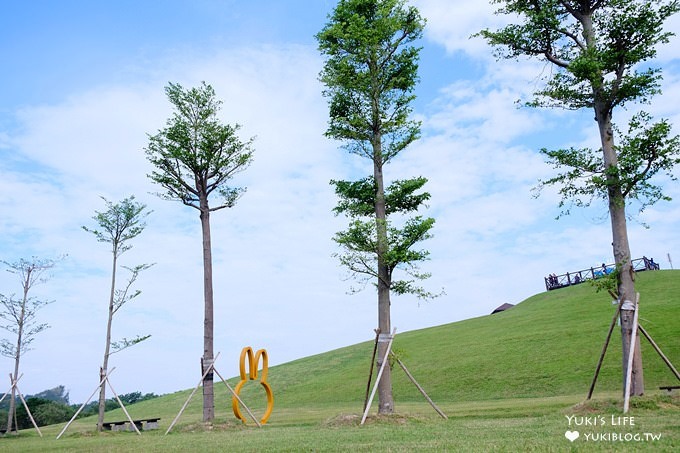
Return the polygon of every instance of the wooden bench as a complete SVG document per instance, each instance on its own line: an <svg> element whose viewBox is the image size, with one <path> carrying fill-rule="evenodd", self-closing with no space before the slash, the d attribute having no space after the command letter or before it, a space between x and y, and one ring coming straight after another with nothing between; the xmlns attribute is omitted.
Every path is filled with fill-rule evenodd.
<svg viewBox="0 0 680 453"><path fill-rule="evenodd" d="M680 389L680 385L675 385L677 386L660 386L659 388L662 390L667 390L668 393L670 393L674 390Z"/></svg>
<svg viewBox="0 0 680 453"><path fill-rule="evenodd" d="M158 429L158 422L161 418L150 418L144 419L133 420L134 425L136 426L138 430L149 430ZM126 420L124 421L106 422L102 425L105 430L116 431L126 431L124 430L134 431L134 428L128 423L130 422Z"/></svg>

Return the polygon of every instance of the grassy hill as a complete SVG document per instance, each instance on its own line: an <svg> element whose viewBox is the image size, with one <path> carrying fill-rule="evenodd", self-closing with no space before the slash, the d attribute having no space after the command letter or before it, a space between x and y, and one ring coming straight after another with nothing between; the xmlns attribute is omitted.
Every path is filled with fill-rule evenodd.
<svg viewBox="0 0 680 453"><path fill-rule="evenodd" d="M539 398L566 395L586 395L615 309L609 296L585 284L537 294L504 312L396 335L394 347L413 375L436 403L491 400L513 398ZM276 409L321 406L338 404L356 407L361 410L365 393L373 341L361 343L270 368L268 380L274 392ZM641 294L640 322L675 365L680 368L680 271L657 271L638 273L638 289ZM622 391L620 330L616 327L598 381L595 394L616 394ZM657 392L661 385L674 385L678 382L646 340L642 339L646 392ZM423 401L422 396L396 365L393 374L395 404ZM141 410L147 405L158 413L159 405L177 411L189 394L187 390L135 406ZM256 409L264 402L264 392L255 382L244 387L243 398ZM189 407L189 413L200 413L200 393ZM230 399L223 385L217 382L216 387L224 401ZM230 378L233 387L239 380Z"/></svg>
<svg viewBox="0 0 680 453"><path fill-rule="evenodd" d="M596 292L588 283L535 295L504 312L425 329L397 334L394 345L402 360L435 402L478 401L511 398L537 398L564 395L586 395L615 309L608 294ZM348 403L362 408L374 342L369 341L272 367L268 379L274 392L276 409ZM641 294L640 322L675 365L680 368L680 271L657 271L638 273L638 289ZM622 392L620 330L616 327L594 393ZM646 340L642 339L646 392L655 392L662 385L674 385L678 382ZM422 396L396 365L393 374L395 404L422 401ZM179 410L189 391L182 391L134 406L138 408L165 406ZM243 398L255 407L264 402L264 391L253 382L243 388ZM200 412L200 391L188 410ZM220 382L215 386L228 399L227 391ZM233 387L239 381L233 378L228 380Z"/></svg>
<svg viewBox="0 0 680 453"><path fill-rule="evenodd" d="M201 423L201 394L197 392L171 436L161 436L187 399L190 389L129 406L132 418L161 417L161 429L138 436L122 433L91 434L97 421L90 417L76 421L61 441L53 440L64 425L42 428L46 438L40 439L31 431L15 439L0 439L0 446L12 451L44 451L48 449L107 451L189 451L197 447L204 451L257 451L308 450L340 450L373 451L376 443L394 451L410 451L421 448L466 451L494 449L498 451L569 451L569 442L564 439L566 413L576 413L575 404L585 399L614 310L609 297L585 284L535 295L505 312L397 335L394 346L413 375L451 419L440 420L396 365L393 376L396 410L405 417L387 422L374 419L370 427L358 427L357 415L361 413L373 343L369 341L270 368L268 379L275 394L275 409L266 430L253 430L237 421L231 413L231 397L224 385L216 381L216 433L207 434ZM680 364L680 271L657 271L638 274L638 289L641 294L640 321L677 368ZM636 446L659 451L673 451L680 441L680 428L677 424L680 397L656 397L633 404L638 428L665 434L661 443ZM609 400L621 397L621 342L618 328L614 334L595 392L595 414L619 411ZM659 385L678 385L677 380L643 338L643 359L647 394L659 395ZM253 381L245 386L241 396L255 412L261 414L265 400L262 388ZM107 414L106 420L126 418L118 409ZM620 445L613 449L622 452L633 445ZM607 450L613 445L600 445ZM584 414L593 414L591 407Z"/></svg>
<svg viewBox="0 0 680 453"><path fill-rule="evenodd" d="M588 283L536 295L504 312L421 330L397 334L394 346L411 372L435 401L473 401L507 398L587 394L602 346L615 309L608 294L596 292ZM269 379L277 397L277 405L284 407L334 402L363 401L373 343L367 342L288 363L271 369ZM680 270L638 273L638 290L641 294L640 322L677 368L680 364ZM595 392L621 391L621 349L620 330L616 327ZM677 383L675 378L644 338L642 344L647 392L657 390L659 386ZM393 373L395 402L420 401L422 397L396 366Z"/></svg>

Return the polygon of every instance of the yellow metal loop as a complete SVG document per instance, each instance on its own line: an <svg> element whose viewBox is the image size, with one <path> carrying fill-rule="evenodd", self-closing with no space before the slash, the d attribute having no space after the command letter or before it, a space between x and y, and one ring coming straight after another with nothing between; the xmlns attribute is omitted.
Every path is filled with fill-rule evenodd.
<svg viewBox="0 0 680 453"><path fill-rule="evenodd" d="M258 368L260 361L260 357L262 360L262 375L260 379L261 383L265 383L268 375L268 355L265 349L260 349L255 353L254 362L254 367L251 363L251 380L257 379Z"/></svg>
<svg viewBox="0 0 680 453"><path fill-rule="evenodd" d="M253 363L253 351L251 347L246 347L242 349L240 357L240 362L239 367L240 373L240 377L242 381L248 379L247 375L248 377L252 373ZM248 369L248 373L246 373L246 359L247 357ZM257 370L255 370L255 378L257 375Z"/></svg>
<svg viewBox="0 0 680 453"><path fill-rule="evenodd" d="M240 357L239 368L241 381L235 386L234 393L239 396L241 389L248 380L257 380L260 358L262 361L262 372L260 382L265 389L267 400L267 406L264 414L260 422L265 425L272 412L274 402L272 389L266 380L268 376L268 355L265 349L261 349L254 353L251 347L243 347ZM236 396L232 396L232 403L233 412L236 417L246 424L246 419L241 412L239 402ZM246 358L248 363L248 372L246 372Z"/></svg>

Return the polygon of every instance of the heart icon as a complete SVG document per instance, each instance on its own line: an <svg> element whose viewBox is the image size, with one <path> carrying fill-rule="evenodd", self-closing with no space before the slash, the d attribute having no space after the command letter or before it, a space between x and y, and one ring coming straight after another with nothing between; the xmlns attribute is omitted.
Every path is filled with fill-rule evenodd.
<svg viewBox="0 0 680 453"><path fill-rule="evenodd" d="M565 433L565 437L570 441L572 442L576 440L580 435L581 434L577 431L566 431Z"/></svg>

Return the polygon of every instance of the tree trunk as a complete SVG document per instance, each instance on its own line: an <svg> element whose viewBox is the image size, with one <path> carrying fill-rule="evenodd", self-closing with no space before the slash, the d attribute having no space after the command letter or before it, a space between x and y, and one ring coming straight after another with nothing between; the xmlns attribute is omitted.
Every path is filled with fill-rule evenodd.
<svg viewBox="0 0 680 453"><path fill-rule="evenodd" d="M391 334L390 303L390 287L383 280L387 274L385 265L379 265L378 300L378 322L380 330L386 335ZM388 363L385 367L380 381L378 384L379 406L379 414L391 414L394 410L394 403L392 391L391 374L391 369ZM377 369L379 370L383 360L390 360L384 356L387 351L388 342L384 341L379 341L378 346Z"/></svg>
<svg viewBox="0 0 680 453"><path fill-rule="evenodd" d="M26 277L23 283L23 296L20 316L17 324L17 340L15 358L15 364L13 377L13 381L17 381L19 378L19 373L21 353L23 338L24 321L26 314L26 306L28 298L27 294L30 286L31 276L33 269L31 266L26 269ZM11 433L13 420L16 418L16 387L12 384L9 406L7 428L6 433Z"/></svg>
<svg viewBox="0 0 680 453"><path fill-rule="evenodd" d="M628 239L625 209L625 201L617 176L608 174L608 197L612 236L613 253L618 272L618 293L620 300L624 301L620 316L623 354L622 361L623 388L625 392L630 346L634 327L633 322L634 306L636 299L634 280L635 276L632 266L630 248ZM610 109L602 105L597 105L595 110L601 139L605 168L617 168L618 160L614 146ZM632 374L630 390L630 395L642 395L644 391L643 373L639 335L636 339L632 368Z"/></svg>
<svg viewBox="0 0 680 453"><path fill-rule="evenodd" d="M11 388L11 392L9 404L7 426L6 432L7 434L11 433L13 424L14 415L16 407L16 390L14 386ZM15 373L12 377L13 381L18 379L17 373L18 365L17 367L18 362L18 358L15 358Z"/></svg>
<svg viewBox="0 0 680 453"><path fill-rule="evenodd" d="M99 395L98 415L97 430L101 432L103 428L106 404L106 382L102 381L108 372L108 362L110 354L111 335L112 327L112 320L114 313L115 290L118 248L117 242L113 242L113 252L112 273L109 304L105 346L105 352L103 358L103 363L99 375L99 381L101 384Z"/></svg>
<svg viewBox="0 0 680 453"><path fill-rule="evenodd" d="M633 269L627 231L627 224L625 210L625 201L618 176L614 173L608 173L609 168L618 168L618 159L614 145L614 138L612 124L612 111L614 107L613 101L603 93L604 76L600 74L597 78L592 78L590 82L593 94L595 119L598 125L601 142L608 189L608 200L612 234L612 241L613 253L618 273L618 293L620 300L624 301L620 314L623 353L622 362L623 387L625 393L629 353L633 329L633 311L630 307L636 300ZM631 395L641 395L644 391L644 385L639 340L639 335L636 341L630 390ZM596 35L591 11L579 18L584 28L583 34L586 40L588 48L593 49L597 47Z"/></svg>
<svg viewBox="0 0 680 453"><path fill-rule="evenodd" d="M378 296L378 327L381 333L387 335L391 334L390 292L391 282L389 269L385 259L388 250L386 208L383 171L382 138L382 123L380 102L381 84L378 76L379 72L377 55L372 55L369 65L372 80L371 107L371 120L373 128L372 147L373 154L375 189L375 213L376 227L378 280L377 284ZM385 366L381 379L378 383L379 407L378 414L391 414L394 410L390 366ZM377 369L379 370L386 353L388 343L384 341L379 341L378 346Z"/></svg>
<svg viewBox="0 0 680 453"><path fill-rule="evenodd" d="M210 214L207 197L201 197L200 204L200 216L202 231L204 282L204 352L202 360L202 375L212 365L213 359L213 340L214 336L213 331L213 295L212 272L211 240L210 227ZM213 373L211 372L205 376L203 383L203 422L211 422L214 418L214 402Z"/></svg>
<svg viewBox="0 0 680 453"><path fill-rule="evenodd" d="M382 163L381 136L378 131L375 135L373 147L374 153L374 178L376 186L375 207L377 240L378 292L378 327L383 334L387 335L391 333L390 294L391 278L385 256L388 248L387 237L386 209ZM379 406L379 414L391 414L394 410L394 404L392 392L391 371L390 366L385 366L381 379L378 384ZM379 370L386 352L388 343L380 340L378 344L377 369Z"/></svg>
<svg viewBox="0 0 680 453"><path fill-rule="evenodd" d="M14 384L18 379L19 367L20 363L23 328L24 309L26 301L26 296L24 296L24 301L22 307L21 322L19 322L17 340L17 347L15 355L15 360L14 373L12 376L12 385L10 398L8 412L8 420L6 433L10 433L12 430L12 423L15 416L16 406L16 388Z"/></svg>

